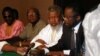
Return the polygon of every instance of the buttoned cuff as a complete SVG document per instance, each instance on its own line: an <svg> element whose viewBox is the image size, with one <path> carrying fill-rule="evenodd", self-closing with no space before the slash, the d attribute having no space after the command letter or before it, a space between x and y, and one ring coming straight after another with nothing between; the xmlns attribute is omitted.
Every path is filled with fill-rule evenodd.
<svg viewBox="0 0 100 56"><path fill-rule="evenodd" d="M63 53L64 51L64 55L70 55L70 50L64 50Z"/></svg>
<svg viewBox="0 0 100 56"><path fill-rule="evenodd" d="M9 44L5 41L1 41L0 44L0 52L2 52L2 49L5 44Z"/></svg>
<svg viewBox="0 0 100 56"><path fill-rule="evenodd" d="M47 48L43 48L45 52L45 54L49 53L49 50Z"/></svg>

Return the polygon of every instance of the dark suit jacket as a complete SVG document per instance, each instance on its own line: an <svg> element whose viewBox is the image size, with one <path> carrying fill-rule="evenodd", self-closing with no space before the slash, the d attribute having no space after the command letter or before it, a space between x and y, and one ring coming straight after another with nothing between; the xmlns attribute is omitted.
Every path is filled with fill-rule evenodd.
<svg viewBox="0 0 100 56"><path fill-rule="evenodd" d="M77 53L79 53L81 48L82 48L82 45L84 41L84 35L82 23L79 28L78 33L76 35L77 39L76 37L76 45Z"/></svg>
<svg viewBox="0 0 100 56"><path fill-rule="evenodd" d="M63 34L61 38L58 42L59 43L52 47L47 48L51 51L58 51L69 50L70 48L71 51L70 56L79 56L76 54L80 53L80 50L82 46L84 40L83 29L82 25L80 25L78 33L76 35L76 48L75 49L71 49L71 38L72 28L70 28L65 25L63 25Z"/></svg>

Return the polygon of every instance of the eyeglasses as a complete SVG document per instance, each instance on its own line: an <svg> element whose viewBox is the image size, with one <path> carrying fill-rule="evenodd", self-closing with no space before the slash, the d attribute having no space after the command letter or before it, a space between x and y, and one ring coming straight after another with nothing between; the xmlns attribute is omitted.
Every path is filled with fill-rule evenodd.
<svg viewBox="0 0 100 56"><path fill-rule="evenodd" d="M4 18L10 18L12 16L4 16Z"/></svg>

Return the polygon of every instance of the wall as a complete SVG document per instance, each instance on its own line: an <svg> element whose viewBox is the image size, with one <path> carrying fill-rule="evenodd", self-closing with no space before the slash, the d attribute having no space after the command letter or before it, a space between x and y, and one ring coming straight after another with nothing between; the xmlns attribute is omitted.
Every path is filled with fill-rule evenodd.
<svg viewBox="0 0 100 56"><path fill-rule="evenodd" d="M47 15L47 11L49 6L52 5L53 5L53 0L33 0L34 4L34 6L36 6L39 10L40 8L40 12L42 17L40 17L46 20L48 18Z"/></svg>
<svg viewBox="0 0 100 56"><path fill-rule="evenodd" d="M20 19L21 20L26 24L27 23L27 19L26 12L27 8L34 6L35 7L39 9L40 10L41 18L46 19L47 17L47 10L48 6L53 4L53 0L0 0L0 23L4 22L3 21L1 13L3 8L6 6L11 6L9 7L15 8L19 11L19 15Z"/></svg>

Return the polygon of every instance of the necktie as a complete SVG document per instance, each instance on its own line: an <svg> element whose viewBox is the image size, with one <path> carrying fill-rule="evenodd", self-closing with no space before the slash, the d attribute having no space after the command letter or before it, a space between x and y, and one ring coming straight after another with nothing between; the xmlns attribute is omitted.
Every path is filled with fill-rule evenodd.
<svg viewBox="0 0 100 56"><path fill-rule="evenodd" d="M74 35L75 37L74 30L74 29L72 29L71 38L71 49L75 48L75 42Z"/></svg>

